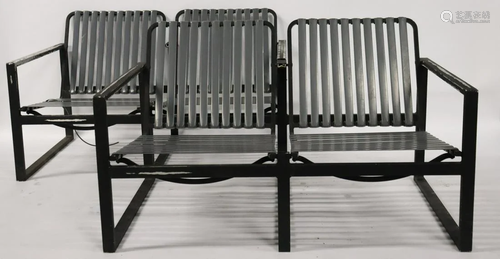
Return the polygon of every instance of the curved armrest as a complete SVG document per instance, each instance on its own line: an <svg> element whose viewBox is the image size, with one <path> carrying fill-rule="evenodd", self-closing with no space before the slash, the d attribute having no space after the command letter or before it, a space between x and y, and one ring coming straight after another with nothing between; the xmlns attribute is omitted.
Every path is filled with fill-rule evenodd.
<svg viewBox="0 0 500 259"><path fill-rule="evenodd" d="M8 66L13 66L17 67L42 57L53 52L64 49L64 43L60 43L53 46L35 53L26 56L13 61L7 63Z"/></svg>
<svg viewBox="0 0 500 259"><path fill-rule="evenodd" d="M463 80L458 77L428 58L420 58L420 64L427 69L459 91L463 94L470 92L478 92L478 90Z"/></svg>

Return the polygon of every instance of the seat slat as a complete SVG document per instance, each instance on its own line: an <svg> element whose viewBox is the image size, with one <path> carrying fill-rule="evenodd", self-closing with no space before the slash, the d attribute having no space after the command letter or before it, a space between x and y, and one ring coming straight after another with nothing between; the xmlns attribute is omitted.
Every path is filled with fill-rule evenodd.
<svg viewBox="0 0 500 259"><path fill-rule="evenodd" d="M388 45L389 55L389 60L390 74L391 84L393 115L393 125L397 126L401 125L401 113L400 104L399 81L399 76L397 60L397 54L395 33L394 18L386 18L387 28Z"/></svg>
<svg viewBox="0 0 500 259"><path fill-rule="evenodd" d="M405 125L409 126L413 125L413 109L411 87L410 64L409 58L409 54L408 39L406 18L402 17L398 19L399 24L400 40L401 59L402 69L402 75L403 91L405 107Z"/></svg>
<svg viewBox="0 0 500 259"><path fill-rule="evenodd" d="M271 92L270 87L271 84L270 79L270 70L269 72L270 66L270 60L269 39L269 35L268 33L264 33L263 37L264 55L264 72L265 92L267 93ZM261 17L260 19L264 21L269 21L268 13L268 9L264 7L261 11Z"/></svg>

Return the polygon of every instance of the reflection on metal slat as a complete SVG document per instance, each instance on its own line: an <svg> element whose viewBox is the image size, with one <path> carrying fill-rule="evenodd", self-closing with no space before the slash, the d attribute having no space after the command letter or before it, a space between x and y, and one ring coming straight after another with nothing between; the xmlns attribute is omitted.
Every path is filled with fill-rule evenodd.
<svg viewBox="0 0 500 259"><path fill-rule="evenodd" d="M299 103L300 107L299 112L299 127L308 127L307 116L307 102L306 87L307 89L306 80L306 75L307 71L306 62L306 51L307 47L306 36L306 19L298 19L298 31L299 63Z"/></svg>
<svg viewBox="0 0 500 259"><path fill-rule="evenodd" d="M113 51L114 41L114 27L116 16L116 12L113 12L113 11L108 13L107 19L106 32L106 51L104 79L104 86L108 86L111 82L112 78L112 71L113 55L114 49Z"/></svg>
<svg viewBox="0 0 500 259"><path fill-rule="evenodd" d="M169 45L168 58L167 67L168 65L167 75L168 85L166 106L167 108L167 117L166 124L167 128L173 128L175 125L174 117L175 113L175 91L177 79L176 69L177 65L177 56L176 56L178 45L178 22L170 22L168 30L169 34L168 37Z"/></svg>
<svg viewBox="0 0 500 259"><path fill-rule="evenodd" d="M395 36L394 19L392 18L386 18L387 28L388 46L389 56L389 60L390 74L392 94L393 112L393 126L400 126L401 124L400 96L399 91L399 80L397 59L396 40Z"/></svg>
<svg viewBox="0 0 500 259"><path fill-rule="evenodd" d="M87 68L87 51L88 39L89 29L88 31L89 23L89 18L91 13L87 11L86 10L83 14L82 29L80 41L81 48L80 53L80 58L78 82L78 86L77 84L79 94L80 93L83 93L85 89L83 88L87 85L85 83Z"/></svg>
<svg viewBox="0 0 500 259"><path fill-rule="evenodd" d="M389 106L388 91L387 80L386 59L384 39L383 24L382 18L375 18L375 26L377 46L377 55L378 73L380 93L381 103L381 126L389 126Z"/></svg>
<svg viewBox="0 0 500 259"><path fill-rule="evenodd" d="M250 23L245 23L244 28L244 45L245 50L244 55L244 74L243 74L245 82L245 100L244 98L245 106L245 127L252 127L253 125L252 116L253 118L252 103L252 83L253 73L252 75L253 67L253 27ZM245 9L245 19L249 19L250 15L250 11L247 9Z"/></svg>
<svg viewBox="0 0 500 259"><path fill-rule="evenodd" d="M329 19L330 26L331 48L332 72L333 93L334 111L335 116L333 126L339 127L343 125L342 116L343 113L342 108L342 96L340 64L339 51L340 47L338 35L338 19Z"/></svg>
<svg viewBox="0 0 500 259"><path fill-rule="evenodd" d="M121 71L125 72L129 70L130 64L130 56L131 30L132 32L131 25L133 12L131 11L126 11L125 13L124 34L123 53L123 57L121 65L122 66ZM131 84L126 84L128 85L123 86L121 90L122 93L128 93L129 91L129 85Z"/></svg>
<svg viewBox="0 0 500 259"><path fill-rule="evenodd" d="M309 48L310 52L310 92L311 100L310 98L311 116L311 125L309 126L315 127L319 127L319 115L318 92L318 77L317 64L318 66L317 55L318 51L317 48L318 44L317 19L309 19L309 34L310 44Z"/></svg>
<svg viewBox="0 0 500 259"><path fill-rule="evenodd" d="M157 70L156 77L156 94L155 117L155 127L160 129L163 125L163 102L164 104L163 96L164 78L163 74L164 68L164 61L165 49L163 46L165 45L166 23L161 22L156 30L157 32L157 53L158 57L156 60L156 64L155 66ZM169 100L166 102L170 104ZM172 112L173 111L166 111L172 113ZM171 27L168 29L171 30Z"/></svg>
<svg viewBox="0 0 500 259"><path fill-rule="evenodd" d="M403 77L402 77L404 101L405 105L405 126L413 126L413 109L411 87L410 65L409 54L408 38L407 29L407 25L406 18L400 17L399 19L398 17L399 23L400 39L401 59Z"/></svg>
<svg viewBox="0 0 500 259"><path fill-rule="evenodd" d="M365 93L363 65L362 50L362 45L360 23L360 19L352 19L353 29L354 53L355 76L356 86L357 113L357 126L365 126Z"/></svg>
<svg viewBox="0 0 500 259"><path fill-rule="evenodd" d="M133 15L132 35L131 56L130 58L131 62L131 66L133 66L138 63L139 47L140 32L139 30L140 26L141 12L139 11L135 11ZM129 88L130 93L134 93L137 91L137 87L139 84L138 77L136 77L136 79L131 81L130 90Z"/></svg>
<svg viewBox="0 0 500 259"><path fill-rule="evenodd" d="M210 54L211 52L210 79L210 83L212 99L211 112L211 127L219 127L219 100L218 96L219 90L219 85L220 83L219 78L220 50L220 39L219 35L220 27L220 23L216 22L217 23L212 23L212 27L211 34L212 34L211 41L211 49Z"/></svg>
<svg viewBox="0 0 500 259"><path fill-rule="evenodd" d="M369 107L369 120L368 124L371 126L378 126L377 117L377 104L376 87L375 78L373 50L372 26L371 19L366 18L363 21L364 32L365 48L366 63L367 75L368 95Z"/></svg>
<svg viewBox="0 0 500 259"><path fill-rule="evenodd" d="M188 74L189 78L188 80L189 92L189 127L196 127L196 108L197 102L196 98L197 90L197 76L198 70L197 72L198 60L198 38L199 22L192 22L190 28L189 47L189 70ZM194 12L193 16L198 13Z"/></svg>
<svg viewBox="0 0 500 259"><path fill-rule="evenodd" d="M99 92L103 89L102 78L103 74L104 54L105 48L104 50L105 42L105 35L106 20L108 15L107 12L100 12L99 14L98 29L97 43L96 70L96 91Z"/></svg>
<svg viewBox="0 0 500 259"><path fill-rule="evenodd" d="M115 29L115 35L114 58L114 71L112 81L116 80L121 74L122 73L121 69L122 53L122 39L123 23L125 14L123 11L119 11L117 15L117 17Z"/></svg>
<svg viewBox="0 0 500 259"><path fill-rule="evenodd" d="M189 42L189 22L180 22L180 40L179 44L178 65L178 77L177 81L178 85L177 98L177 127L185 127L185 97L187 81L188 58Z"/></svg>
<svg viewBox="0 0 500 259"><path fill-rule="evenodd" d="M151 59L154 63L154 61L157 55L156 54L156 33L153 33L151 37L151 42L152 46L148 46L151 48ZM156 11L152 11L150 18L148 27L157 22L158 12ZM156 71L154 66L152 66L150 72L150 82L154 82L155 75ZM155 89L153 85L150 85L151 89ZM147 34L147 29L146 32ZM168 53L168 48L167 51Z"/></svg>
<svg viewBox="0 0 500 259"><path fill-rule="evenodd" d="M89 17L90 21L90 37L89 48L88 65L87 82L86 89L84 89L84 92L91 93L93 92L94 82L95 57L97 44L96 45L97 29L97 23L99 15L99 12L95 11L93 11Z"/></svg>
<svg viewBox="0 0 500 259"><path fill-rule="evenodd" d="M257 98L256 104L257 104L256 110L257 116L257 127L264 127L265 120L264 115L264 63L263 42L264 26L262 20L257 20L255 28L255 64L254 68L255 72L255 83Z"/></svg>
<svg viewBox="0 0 500 259"><path fill-rule="evenodd" d="M264 56L264 72L265 92L270 94L271 90L270 71L269 72L270 66L270 51L269 46L270 48L269 39L269 34L267 29L266 29L263 36ZM260 11L262 11L262 18L260 18L264 21L268 21L268 8L264 8Z"/></svg>
<svg viewBox="0 0 500 259"><path fill-rule="evenodd" d="M209 48L209 30L210 22L206 21L203 17L207 10L202 10L202 20L205 20L201 24L200 54L200 74L199 72L200 80L200 127L208 127L208 66L209 62L208 58Z"/></svg>
<svg viewBox="0 0 500 259"><path fill-rule="evenodd" d="M329 75L329 69L328 46L328 40L327 19L320 19L319 22L320 49L321 72L322 100L322 111L323 117L321 126L325 127L329 127L331 125L330 116L331 118L330 103L330 98Z"/></svg>
<svg viewBox="0 0 500 259"><path fill-rule="evenodd" d="M234 30L234 62L233 66L234 90L234 127L241 127L241 100L242 82L241 78L242 64L242 34L243 28L242 26L243 22L239 18L235 21ZM240 13L238 9L237 13L241 16L241 11Z"/></svg>
<svg viewBox="0 0 500 259"><path fill-rule="evenodd" d="M80 32L81 20L82 12L80 11L76 11L73 18L73 35L72 39L71 58L71 93L75 93L76 91L77 70L78 66L79 49L80 37Z"/></svg>
<svg viewBox="0 0 500 259"><path fill-rule="evenodd" d="M343 60L343 65L344 87L345 98L346 112L346 117L345 126L354 126L353 117L353 104L352 81L351 56L350 51L350 42L349 23L349 19L341 19L342 46Z"/></svg>
<svg viewBox="0 0 500 259"><path fill-rule="evenodd" d="M231 73L230 66L231 68L232 50L232 30L231 21L225 20L223 27L223 38L222 46L223 44L222 53L222 89L222 127L230 127L230 109Z"/></svg>

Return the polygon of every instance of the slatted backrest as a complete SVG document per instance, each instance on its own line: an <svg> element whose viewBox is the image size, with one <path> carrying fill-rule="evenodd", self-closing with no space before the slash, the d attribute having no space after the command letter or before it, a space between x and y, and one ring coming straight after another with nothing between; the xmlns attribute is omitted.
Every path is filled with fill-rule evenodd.
<svg viewBox="0 0 500 259"><path fill-rule="evenodd" d="M188 127L223 128L268 128L274 130L275 122L275 95L276 67L274 61L266 66L264 59L264 48L268 46L271 50L271 56L276 56L276 31L271 23L264 21L231 21L227 20L222 22L161 22L150 28L148 39L150 43L157 42L149 49L156 48L156 57L148 61L149 66L156 67L156 98L155 127L178 128ZM266 68L270 68L272 85L271 112L268 120L266 120L264 96L264 72ZM244 91L244 85L250 85L253 80L256 92ZM267 34L270 40L265 44L263 36ZM219 91L208 91L209 88L221 89Z"/></svg>
<svg viewBox="0 0 500 259"><path fill-rule="evenodd" d="M159 21L165 21L165 15L158 11L76 11L67 16L65 42L68 48L70 63L70 89L72 94L93 93L100 91L138 62L146 60L146 39L147 30L150 25ZM138 79L121 89L121 93L138 93Z"/></svg>
<svg viewBox="0 0 500 259"><path fill-rule="evenodd" d="M373 126L414 126L414 103L412 89L416 87L415 69L415 61L419 59L417 27L411 19L401 18L349 19L300 19L291 23L288 30L288 62L294 66L289 66L289 102L290 115L298 112L298 116L291 116L291 127L310 127ZM413 30L413 34L408 34L408 29ZM298 83L292 84L298 78ZM414 46L409 48L412 41Z"/></svg>
<svg viewBox="0 0 500 259"><path fill-rule="evenodd" d="M277 19L277 15L272 9L264 8L254 8L252 9L248 8L246 9L188 9L180 11L176 16L176 21L227 21L225 20L233 21L244 20L248 21L252 20L254 21L258 20L269 21L276 29ZM269 65L271 61L270 48L264 48L264 58L265 64L264 77L265 87L264 92L268 94L271 93L271 81ZM267 33L263 38L264 46L270 46L267 44L269 40ZM251 89L255 92L255 86ZM223 64L219 64L220 68ZM212 92L210 88L208 92Z"/></svg>

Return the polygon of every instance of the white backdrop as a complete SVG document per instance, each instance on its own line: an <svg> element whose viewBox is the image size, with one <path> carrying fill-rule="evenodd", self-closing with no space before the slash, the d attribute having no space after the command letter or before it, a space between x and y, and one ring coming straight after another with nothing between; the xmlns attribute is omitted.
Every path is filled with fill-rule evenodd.
<svg viewBox="0 0 500 259"><path fill-rule="evenodd" d="M64 0L41 0L37 1L19 0L14 1L0 0L0 64L7 62L63 41L65 16L70 12L76 10L101 10L156 9L165 13L168 20L173 20L177 11L188 8L226 8L267 7L275 10L278 14L279 38L284 40L287 25L294 19L311 17L338 18L404 16L409 17L416 21L419 27L421 56L431 58L480 90L480 121L486 121L492 118L499 120L500 106L495 99L500 96L496 86L500 80L499 66L500 54L498 48L500 41L499 21L500 17L500 3L494 0L462 1L450 0L446 1L424 0L414 1L382 0L377 1L325 0L318 1L262 0L226 0L198 1L194 0L174 1L157 0L151 1L109 0L105 1L101 0L72 1ZM26 104L57 97L60 79L58 73L58 54L52 55L20 68L21 103ZM491 16L490 23L478 24L456 24L446 23L441 20L441 14L443 10L455 11L489 11ZM0 72L0 121L5 122L0 125L0 132L5 137L10 138L10 117L8 111L8 97L6 76L5 72ZM444 93L439 89L447 89L444 85L440 88L435 86L443 83L431 76L430 86L430 101L440 99Z"/></svg>

